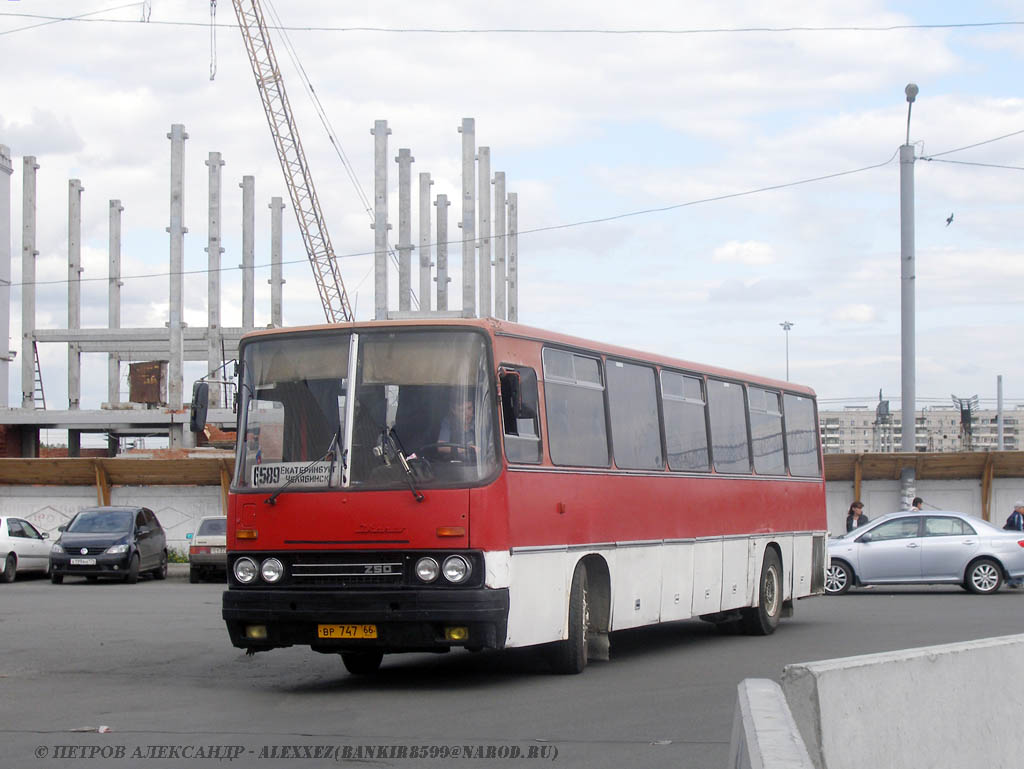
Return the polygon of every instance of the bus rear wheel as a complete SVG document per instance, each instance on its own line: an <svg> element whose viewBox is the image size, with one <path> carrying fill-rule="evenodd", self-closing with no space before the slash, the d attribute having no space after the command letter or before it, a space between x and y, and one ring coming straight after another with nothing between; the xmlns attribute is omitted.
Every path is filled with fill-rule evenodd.
<svg viewBox="0 0 1024 769"><path fill-rule="evenodd" d="M581 564L576 567L571 584L568 613L568 639L556 643L553 648L552 661L555 671L564 674L580 674L586 666L588 659L588 631L590 623L590 615L588 599L588 581L586 568Z"/></svg>
<svg viewBox="0 0 1024 769"><path fill-rule="evenodd" d="M768 548L765 553L759 583L759 596L757 606L741 610L743 628L748 635L771 635L779 624L783 600L782 589L783 582L781 560L774 549Z"/></svg>
<svg viewBox="0 0 1024 769"><path fill-rule="evenodd" d="M371 675L377 672L382 661L383 653L378 651L359 651L357 652L342 652L340 656L345 667L348 672L353 675Z"/></svg>

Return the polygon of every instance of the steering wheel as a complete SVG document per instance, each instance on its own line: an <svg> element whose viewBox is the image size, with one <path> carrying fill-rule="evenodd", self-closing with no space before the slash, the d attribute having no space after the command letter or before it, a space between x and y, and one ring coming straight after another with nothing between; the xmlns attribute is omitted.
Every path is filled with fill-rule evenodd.
<svg viewBox="0 0 1024 769"><path fill-rule="evenodd" d="M476 447L472 445L459 444L448 442L440 441L425 445L418 451L421 455L432 461L439 461L475 463L476 459Z"/></svg>

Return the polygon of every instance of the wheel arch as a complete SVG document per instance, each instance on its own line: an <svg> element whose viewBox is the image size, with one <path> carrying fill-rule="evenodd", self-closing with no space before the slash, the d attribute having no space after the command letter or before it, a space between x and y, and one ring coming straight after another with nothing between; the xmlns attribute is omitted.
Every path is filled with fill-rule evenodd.
<svg viewBox="0 0 1024 769"><path fill-rule="evenodd" d="M589 554L579 560L575 568L584 568L587 574L588 588L588 601L592 628L601 632L608 632L610 628L611 600L611 584L610 571L607 563L603 556L596 554Z"/></svg>
<svg viewBox="0 0 1024 769"><path fill-rule="evenodd" d="M983 560L990 561L996 564L1000 571L1004 581L1011 578L1006 568L1001 559L994 555L986 554L976 556L969 561L964 568L962 576L964 582L967 581L970 569L977 563Z"/></svg>

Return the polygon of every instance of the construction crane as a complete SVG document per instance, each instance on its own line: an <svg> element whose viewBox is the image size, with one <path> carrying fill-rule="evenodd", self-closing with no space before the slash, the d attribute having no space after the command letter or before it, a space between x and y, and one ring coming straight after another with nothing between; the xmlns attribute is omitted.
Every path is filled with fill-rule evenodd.
<svg viewBox="0 0 1024 769"><path fill-rule="evenodd" d="M287 185L292 205L313 270L316 283L328 322L348 322L355 319L341 278L337 257L333 249L313 183L312 176L303 151L259 0L232 0L234 8Z"/></svg>

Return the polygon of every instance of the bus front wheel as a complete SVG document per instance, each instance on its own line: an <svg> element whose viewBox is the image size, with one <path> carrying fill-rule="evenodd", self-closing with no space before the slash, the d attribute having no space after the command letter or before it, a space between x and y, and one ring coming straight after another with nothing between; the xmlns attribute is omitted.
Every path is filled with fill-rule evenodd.
<svg viewBox="0 0 1024 769"><path fill-rule="evenodd" d="M765 553L759 583L759 598L756 606L742 610L742 621L745 631L751 635L771 635L779 624L783 600L782 589L783 583L781 562L775 549L768 548Z"/></svg>
<svg viewBox="0 0 1024 769"><path fill-rule="evenodd" d="M357 675L370 675L377 672L382 661L383 653L376 651L360 651L358 652L342 652L340 656L346 669L350 674Z"/></svg>
<svg viewBox="0 0 1024 769"><path fill-rule="evenodd" d="M556 643L553 648L553 666L556 672L564 674L580 674L586 666L588 659L588 631L590 620L588 598L588 581L586 568L581 564L576 567L573 577L570 592L568 614L568 639Z"/></svg>

